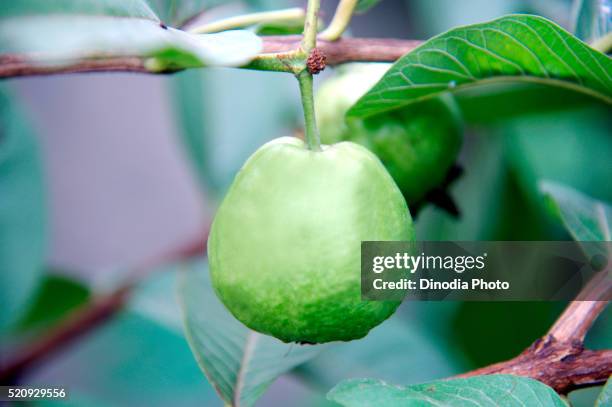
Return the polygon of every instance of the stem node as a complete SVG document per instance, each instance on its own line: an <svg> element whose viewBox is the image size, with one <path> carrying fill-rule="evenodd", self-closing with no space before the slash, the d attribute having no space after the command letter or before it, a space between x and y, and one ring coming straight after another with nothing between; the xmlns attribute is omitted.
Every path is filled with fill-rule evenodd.
<svg viewBox="0 0 612 407"><path fill-rule="evenodd" d="M307 59L306 64L307 69L309 73L315 75L319 73L325 69L326 65L326 55L318 48L314 48L311 52Z"/></svg>

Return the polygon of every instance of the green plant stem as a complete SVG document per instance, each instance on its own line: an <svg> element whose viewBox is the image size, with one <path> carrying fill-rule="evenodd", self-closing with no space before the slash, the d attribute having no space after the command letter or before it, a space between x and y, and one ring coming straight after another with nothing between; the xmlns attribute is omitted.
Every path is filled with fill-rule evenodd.
<svg viewBox="0 0 612 407"><path fill-rule="evenodd" d="M341 38L342 35L348 26L351 20L357 4L357 0L340 0L334 15L330 24L319 36L322 39L329 41L335 41Z"/></svg>
<svg viewBox="0 0 612 407"><path fill-rule="evenodd" d="M313 77L307 70L303 70L297 77L299 84L303 108L305 124L305 137L309 149L313 151L321 151L320 139L317 127L314 109L313 82Z"/></svg>
<svg viewBox="0 0 612 407"><path fill-rule="evenodd" d="M198 34L218 32L233 29L243 28L259 24L282 22L302 22L305 18L305 11L301 8L290 8L288 9L255 13L231 17L212 22L189 30L190 33Z"/></svg>
<svg viewBox="0 0 612 407"><path fill-rule="evenodd" d="M301 70L296 76L299 83L301 98L304 113L305 127L305 136L308 148L313 151L321 151L320 139L317 127L314 109L313 80L312 74L308 70L306 66L306 61L313 49L317 48L316 47L318 18L318 13L320 5L320 0L308 0L308 2L301 46L301 54L303 66Z"/></svg>
<svg viewBox="0 0 612 407"><path fill-rule="evenodd" d="M297 74L304 69L304 60L303 53L299 50L294 50L292 51L264 54L259 55L242 68L264 71L285 72Z"/></svg>
<svg viewBox="0 0 612 407"><path fill-rule="evenodd" d="M306 17L304 25L303 36L301 48L305 53L307 57L310 53L316 46L317 32L318 19L318 15L320 4L320 0L309 0L306 13Z"/></svg>
<svg viewBox="0 0 612 407"><path fill-rule="evenodd" d="M606 54L612 51L612 33L609 33L604 36L594 41L590 46L594 49Z"/></svg>

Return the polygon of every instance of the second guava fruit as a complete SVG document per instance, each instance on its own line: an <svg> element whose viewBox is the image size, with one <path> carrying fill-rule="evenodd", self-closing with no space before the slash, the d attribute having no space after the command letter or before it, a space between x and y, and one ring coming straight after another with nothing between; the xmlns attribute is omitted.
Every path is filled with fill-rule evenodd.
<svg viewBox="0 0 612 407"><path fill-rule="evenodd" d="M215 217L210 234L208 246L211 278L217 295L234 316L251 329L274 336L285 342L314 343L359 339L391 315L399 305L398 301L362 301L360 285L360 246L362 241L414 240L414 229L407 205L395 183L376 156L362 146L347 142L322 147L322 151L310 151L300 139L286 137L267 143L252 155L237 175Z"/></svg>
<svg viewBox="0 0 612 407"><path fill-rule="evenodd" d="M409 205L418 204L430 190L443 183L450 168L456 161L462 142L462 124L458 110L450 95L435 98L365 119L345 117L348 110L354 104L380 79L389 68L390 64L367 63L369 64L351 64L340 68L338 74L326 81L318 91L315 100L316 114L323 143L334 143L342 141L353 141L366 147L378 156L397 183Z"/></svg>

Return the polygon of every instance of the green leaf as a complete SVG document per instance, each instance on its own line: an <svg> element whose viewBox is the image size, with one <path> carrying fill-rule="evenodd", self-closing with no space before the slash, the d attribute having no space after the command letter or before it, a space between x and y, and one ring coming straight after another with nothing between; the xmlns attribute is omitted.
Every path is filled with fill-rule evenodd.
<svg viewBox="0 0 612 407"><path fill-rule="evenodd" d="M146 1L142 0L21 0L17 1L5 2L0 13L0 17L4 18L9 17L37 15L66 15L111 16L142 18L156 21L160 21Z"/></svg>
<svg viewBox="0 0 612 407"><path fill-rule="evenodd" d="M612 377L610 378L609 378L602 390L595 403L595 407L606 407L612 405Z"/></svg>
<svg viewBox="0 0 612 407"><path fill-rule="evenodd" d="M183 273L179 291L184 315L186 336L195 357L202 370L224 401L234 406L250 406L261 396L269 385L279 376L315 356L324 347L307 345L285 344L274 338L254 332L235 319L217 298L210 283L207 266L201 262L188 267Z"/></svg>
<svg viewBox="0 0 612 407"><path fill-rule="evenodd" d="M4 87L0 87L0 329L4 329L16 320L24 310L29 300L36 290L43 267L45 243L45 199L42 170L37 143L29 128L29 124L16 103L7 93Z"/></svg>
<svg viewBox="0 0 612 407"><path fill-rule="evenodd" d="M87 59L137 56L141 58L155 58L156 63L149 66L152 71L170 68L174 69L204 66L238 66L246 63L261 51L261 40L251 32L238 30L215 34L195 35L171 28L163 29L155 22L148 20L93 16L75 17L57 15L45 17L40 16L20 17L3 20L0 29L0 54L15 54L37 65L48 66L69 65Z"/></svg>
<svg viewBox="0 0 612 407"><path fill-rule="evenodd" d="M328 393L328 398L347 407L367 407L371 406L384 407L405 407L431 405L443 407L478 406L518 406L549 407L553 406L566 407L565 402L549 387L538 381L528 378L509 375L490 375L468 378L434 382L404 387L391 385L378 380L368 379L355 379L344 381L339 384Z"/></svg>
<svg viewBox="0 0 612 407"><path fill-rule="evenodd" d="M153 407L176 406L215 406L218 399L211 386L204 380L181 333L172 330L138 313L127 309L96 329L94 333L86 336L56 356L54 360L43 365L28 377L28 385L61 385L69 387L70 400L61 404L68 406L144 406Z"/></svg>
<svg viewBox="0 0 612 407"><path fill-rule="evenodd" d="M382 0L358 0L355 10L355 13L361 14L366 12L381 1Z"/></svg>
<svg viewBox="0 0 612 407"><path fill-rule="evenodd" d="M612 207L605 203L589 197L576 190L554 182L548 181L542 181L539 188L549 201L567 229L575 240L580 241L612 241Z"/></svg>
<svg viewBox="0 0 612 407"><path fill-rule="evenodd" d="M489 22L456 28L431 39L398 60L375 86L349 110L348 115L363 117L395 109L422 99L432 97L444 91L461 91L475 86L505 83L532 83L563 87L588 94L612 104L612 61L605 55L592 49L553 23L541 17L525 15L510 15Z"/></svg>
<svg viewBox="0 0 612 407"><path fill-rule="evenodd" d="M70 400L48 404L60 406L125 406L144 405L152 407L170 406L216 406L221 405L212 387L204 380L184 337L180 309L176 296L177 266L165 266L157 270L151 270L151 274L136 286L123 310L108 321L97 328L92 335L86 335L28 376L28 383L32 385L69 385Z"/></svg>
<svg viewBox="0 0 612 407"><path fill-rule="evenodd" d="M5 16L12 16L37 14L41 15L58 14L74 14L96 16L115 16L143 18L158 22L163 21L167 26L179 27L189 20L202 13L207 9L223 4L227 0L18 0L4 3L0 15Z"/></svg>
<svg viewBox="0 0 612 407"><path fill-rule="evenodd" d="M249 31L238 30L214 34L196 35L172 28L161 26L158 18L144 1L120 2L116 0L99 2L91 0L81 1L71 1L65 0L46 3L40 0L28 0L23 4L0 10L0 54L7 54L37 65L53 67L68 65L87 59L123 57L151 58L146 66L150 71L205 66L238 66L246 63L261 51L261 39Z"/></svg>
<svg viewBox="0 0 612 407"><path fill-rule="evenodd" d="M38 329L50 326L64 317L71 311L82 305L89 299L90 295L89 289L78 282L58 274L47 274L40 285L35 299L22 318L17 325L17 330L22 331L34 328Z"/></svg>

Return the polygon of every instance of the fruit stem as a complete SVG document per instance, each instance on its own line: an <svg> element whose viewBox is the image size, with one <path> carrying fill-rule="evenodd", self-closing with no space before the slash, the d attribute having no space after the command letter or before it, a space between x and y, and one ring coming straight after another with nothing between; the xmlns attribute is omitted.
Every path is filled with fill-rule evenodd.
<svg viewBox="0 0 612 407"><path fill-rule="evenodd" d="M356 0L340 0L332 20L329 25L319 36L319 38L329 41L335 41L341 38L342 35L348 26L351 20L358 1Z"/></svg>
<svg viewBox="0 0 612 407"><path fill-rule="evenodd" d="M307 70L303 70L297 77L299 84L304 115L305 125L305 137L309 149L313 151L321 151L320 139L317 127L314 109L313 82L313 76Z"/></svg>
<svg viewBox="0 0 612 407"><path fill-rule="evenodd" d="M305 136L308 148L313 151L321 151L320 139L317 127L314 109L313 82L313 77L305 65L303 70L296 74L299 84L304 115L305 125ZM305 57L304 62L306 66L306 61L316 47L318 18L318 13L320 4L320 0L308 0L302 40L300 50Z"/></svg>
<svg viewBox="0 0 612 407"><path fill-rule="evenodd" d="M296 22L302 23L305 18L305 14L302 8L297 7L281 10L253 13L231 17L211 22L194 28L189 30L190 33L196 34L213 33L227 30L243 28L259 24L271 23Z"/></svg>

